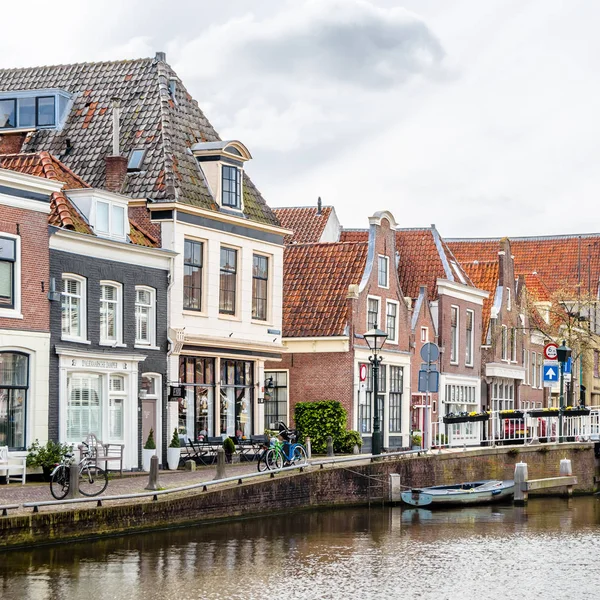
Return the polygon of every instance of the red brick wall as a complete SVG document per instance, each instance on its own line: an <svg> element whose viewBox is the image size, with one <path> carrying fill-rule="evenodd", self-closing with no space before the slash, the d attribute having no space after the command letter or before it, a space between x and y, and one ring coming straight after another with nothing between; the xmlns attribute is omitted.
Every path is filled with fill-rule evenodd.
<svg viewBox="0 0 600 600"><path fill-rule="evenodd" d="M152 223L150 217L150 211L144 206L136 206L134 207L129 207L128 210L129 217L133 220L145 231L150 234L160 242L161 242L161 227L160 223Z"/></svg>
<svg viewBox="0 0 600 600"><path fill-rule="evenodd" d="M0 233L5 232L15 235L19 234L21 238L21 311L23 315L23 319L0 318L0 329L15 329L33 331L49 331L49 302L47 296L49 285L49 240L47 220L47 215L43 213L0 205Z"/></svg>

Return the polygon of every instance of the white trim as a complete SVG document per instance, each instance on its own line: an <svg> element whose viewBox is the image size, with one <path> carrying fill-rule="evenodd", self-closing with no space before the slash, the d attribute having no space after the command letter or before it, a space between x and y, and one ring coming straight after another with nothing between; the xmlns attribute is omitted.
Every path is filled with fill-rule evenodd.
<svg viewBox="0 0 600 600"><path fill-rule="evenodd" d="M439 295L447 295L455 298L459 300L463 300L483 306L483 301L489 297L489 293L485 291L462 284L444 279L438 278L436 282Z"/></svg>
<svg viewBox="0 0 600 600"><path fill-rule="evenodd" d="M4 237L15 241L15 258L13 270L14 277L13 286L14 300L12 308L0 308L0 317L4 318L19 319L24 319L21 311L22 305L22 280L21 273L22 269L21 236L2 231L0 231L0 237Z"/></svg>
<svg viewBox="0 0 600 600"><path fill-rule="evenodd" d="M399 302L395 300L390 299L386 299L385 308L386 306L385 317L385 332L388 333L387 322L388 315L387 313L388 305L392 304L396 306L395 324L394 339L390 341L389 336L384 342L388 344L399 345Z"/></svg>
<svg viewBox="0 0 600 600"><path fill-rule="evenodd" d="M350 341L348 337L333 337L331 338L284 338L283 343L289 352L298 353L319 353L342 352L348 352L350 348Z"/></svg>
<svg viewBox="0 0 600 600"><path fill-rule="evenodd" d="M65 184L62 182L41 177L30 175L7 169L0 168L0 180L3 185L11 186L22 190L50 196L52 193L60 191Z"/></svg>
<svg viewBox="0 0 600 600"><path fill-rule="evenodd" d="M465 326L468 322L468 318L469 312L471 315L471 332L470 336L471 350L471 360L467 362L467 354L466 356L467 344L465 350L465 366L472 367L474 366L474 357L475 345L474 343L475 339L474 335L475 327L475 312L471 309L466 309L466 313ZM467 333L467 337L466 341L469 342L468 331L466 328L465 330Z"/></svg>
<svg viewBox="0 0 600 600"><path fill-rule="evenodd" d="M506 364L494 363L487 363L485 366L485 377L497 377L509 379L517 379L525 382L525 368L518 366L507 366Z"/></svg>
<svg viewBox="0 0 600 600"><path fill-rule="evenodd" d="M1 193L0 194L0 205L11 206L9 207L25 210L40 212L44 214L50 214L50 203L38 200L22 198Z"/></svg>
<svg viewBox="0 0 600 600"><path fill-rule="evenodd" d="M135 294L134 309L135 331L135 340L134 347L147 348L156 348L156 333L157 325L156 321L157 307L157 299L156 289L150 286L142 285L137 285L134 289ZM138 304L137 299L137 295L138 291L145 291L149 293L151 298L150 307L148 318L148 341L147 343L137 338L137 308Z"/></svg>
<svg viewBox="0 0 600 600"><path fill-rule="evenodd" d="M460 336L460 307L456 305L451 305L450 312L450 365L458 365L460 361L459 360ZM455 336L455 340L453 340L452 335L452 315L453 309L456 309L456 319ZM453 348L454 350L454 358L452 358ZM454 349L454 342L456 342Z"/></svg>
<svg viewBox="0 0 600 600"><path fill-rule="evenodd" d="M367 295L366 312L366 327L365 331L369 331L371 328L369 324L369 300L376 300L378 304L378 308L376 328L380 329L381 321L381 317L382 301L381 297L373 295Z"/></svg>
<svg viewBox="0 0 600 600"><path fill-rule="evenodd" d="M384 255L378 254L377 269L377 279L378 287L384 289L389 289L390 277L390 261L388 256ZM380 284L379 279L379 263L381 259L384 259L386 263L386 284L384 285Z"/></svg>
<svg viewBox="0 0 600 600"><path fill-rule="evenodd" d="M123 343L123 284L112 280L100 280L99 285L100 289L99 302L100 312L98 316L100 318L103 303L115 304L115 339L112 340L102 337L102 327L100 323L100 340L99 344L105 346L125 346ZM113 287L116 291L116 301L103 300L102 295L102 287Z"/></svg>
<svg viewBox="0 0 600 600"><path fill-rule="evenodd" d="M87 279L78 274L66 272L61 274L61 339L67 341L73 341L77 342L90 343L87 339ZM64 286L63 282L67 279L77 281L80 285L80 292L79 296L80 300L79 311L79 320L80 326L79 335L64 334L62 330L62 306L64 295L62 289Z"/></svg>

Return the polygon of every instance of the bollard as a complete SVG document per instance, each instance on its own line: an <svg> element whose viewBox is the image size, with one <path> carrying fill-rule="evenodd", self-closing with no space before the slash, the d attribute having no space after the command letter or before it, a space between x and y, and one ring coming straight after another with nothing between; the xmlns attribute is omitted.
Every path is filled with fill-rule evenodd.
<svg viewBox="0 0 600 600"><path fill-rule="evenodd" d="M355 444L353 448L353 454L356 455L360 454L360 449L358 445L359 444Z"/></svg>
<svg viewBox="0 0 600 600"><path fill-rule="evenodd" d="M397 503L401 501L402 486L401 485L401 478L400 474L391 473L389 476L389 497L388 499L390 503Z"/></svg>
<svg viewBox="0 0 600 600"><path fill-rule="evenodd" d="M72 499L76 498L80 496L79 489L79 469L77 463L72 463L69 469L69 489L66 498Z"/></svg>
<svg viewBox="0 0 600 600"><path fill-rule="evenodd" d="M560 470L559 472L560 476L572 476L572 467L571 460L565 458L560 461ZM566 486L567 490L567 496L571 498L573 491L573 486L569 485L570 486Z"/></svg>
<svg viewBox="0 0 600 600"><path fill-rule="evenodd" d="M333 440L332 436L327 436L327 456L329 457L333 457L334 455L333 444Z"/></svg>
<svg viewBox="0 0 600 600"><path fill-rule="evenodd" d="M148 484L145 488L146 490L155 491L160 489L160 485L158 479L158 456L154 455L151 458L150 464L149 479Z"/></svg>
<svg viewBox="0 0 600 600"><path fill-rule="evenodd" d="M305 447L308 459L311 459L312 455L311 448L311 442L310 437L306 437L305 440Z"/></svg>
<svg viewBox="0 0 600 600"><path fill-rule="evenodd" d="M523 489L523 485L528 479L528 468L527 463L521 462L515 464L514 479L514 505L525 505L528 500L528 492Z"/></svg>
<svg viewBox="0 0 600 600"><path fill-rule="evenodd" d="M184 469L187 471L196 471L196 463L192 460L187 460L184 464Z"/></svg>
<svg viewBox="0 0 600 600"><path fill-rule="evenodd" d="M224 479L226 477L225 468L225 450L220 446L217 450L217 467L216 474L214 480Z"/></svg>

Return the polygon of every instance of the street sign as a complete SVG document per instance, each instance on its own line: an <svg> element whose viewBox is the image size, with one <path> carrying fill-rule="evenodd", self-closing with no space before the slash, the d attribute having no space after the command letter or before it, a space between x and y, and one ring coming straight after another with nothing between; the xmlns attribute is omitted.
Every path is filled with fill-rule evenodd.
<svg viewBox="0 0 600 600"><path fill-rule="evenodd" d="M426 370L433 371L437 371L438 368L436 363L421 363L421 365L420 369L423 370L428 371Z"/></svg>
<svg viewBox="0 0 600 600"><path fill-rule="evenodd" d="M567 361L564 363L563 372L566 375L571 375L572 371L572 359L570 356Z"/></svg>
<svg viewBox="0 0 600 600"><path fill-rule="evenodd" d="M544 354L547 360L556 360L558 355L557 352L558 345L552 342L545 345L544 350Z"/></svg>
<svg viewBox="0 0 600 600"><path fill-rule="evenodd" d="M426 392L437 393L439 388L439 372L435 371L419 370L418 392Z"/></svg>
<svg viewBox="0 0 600 600"><path fill-rule="evenodd" d="M366 364L361 364L359 368L359 378L360 382L362 382L366 381L368 372L368 368Z"/></svg>
<svg viewBox="0 0 600 600"><path fill-rule="evenodd" d="M432 342L428 342L423 345L420 351L420 355L423 361L430 363L438 361L439 353L439 349L437 345Z"/></svg>
<svg viewBox="0 0 600 600"><path fill-rule="evenodd" d="M558 365L544 364L543 367L543 380L545 385L547 382L552 384L557 382L559 379L559 369Z"/></svg>

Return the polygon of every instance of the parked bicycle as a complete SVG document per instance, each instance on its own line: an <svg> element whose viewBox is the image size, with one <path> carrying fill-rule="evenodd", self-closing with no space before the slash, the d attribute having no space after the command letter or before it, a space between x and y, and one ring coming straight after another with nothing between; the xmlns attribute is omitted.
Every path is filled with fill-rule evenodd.
<svg viewBox="0 0 600 600"><path fill-rule="evenodd" d="M70 483L70 473L72 468L79 469L78 486L79 492L86 496L95 496L101 494L106 488L108 484L108 475L106 471L98 466L95 461L95 457L92 450L87 443L83 442L84 449L82 453L82 457L80 462L75 465L73 453L67 453L60 462L55 467L51 474L50 489L52 496L58 500L65 498L69 491Z"/></svg>
<svg viewBox="0 0 600 600"><path fill-rule="evenodd" d="M291 430L282 422L278 422L279 432L278 438L272 438L269 446L264 449L258 461L258 470L263 471L280 468L287 466L305 465L308 461L306 450L303 445L297 442L298 435L296 430Z"/></svg>

